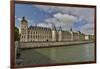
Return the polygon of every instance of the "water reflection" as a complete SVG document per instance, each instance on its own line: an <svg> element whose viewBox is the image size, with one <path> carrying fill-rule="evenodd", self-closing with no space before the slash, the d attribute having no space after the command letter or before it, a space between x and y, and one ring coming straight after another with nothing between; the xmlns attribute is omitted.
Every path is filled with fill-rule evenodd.
<svg viewBox="0 0 100 69"><path fill-rule="evenodd" d="M49 48L45 48L31 49L26 49L21 51L21 57L23 60L22 64L26 64L24 65L29 64L46 64L59 63L70 62L74 62L89 61L93 61L94 59L94 44L92 43L88 44L84 44L80 45L69 46L57 47Z"/></svg>

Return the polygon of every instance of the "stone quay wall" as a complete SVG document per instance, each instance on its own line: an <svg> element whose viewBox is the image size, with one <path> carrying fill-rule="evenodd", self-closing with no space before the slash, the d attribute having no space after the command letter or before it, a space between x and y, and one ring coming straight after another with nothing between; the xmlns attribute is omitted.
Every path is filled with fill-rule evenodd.
<svg viewBox="0 0 100 69"><path fill-rule="evenodd" d="M48 47L61 46L67 46L81 44L92 43L94 41L69 41L65 42L20 42L19 46L20 45L19 47L22 48L37 48L44 47Z"/></svg>

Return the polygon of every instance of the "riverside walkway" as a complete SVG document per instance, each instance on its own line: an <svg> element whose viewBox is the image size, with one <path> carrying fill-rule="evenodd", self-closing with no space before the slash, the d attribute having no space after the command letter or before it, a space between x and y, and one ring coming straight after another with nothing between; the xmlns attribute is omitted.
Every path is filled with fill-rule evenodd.
<svg viewBox="0 0 100 69"><path fill-rule="evenodd" d="M67 45L65 46L74 45L81 44L92 43L94 41L65 41L67 42L63 41L65 42L20 42L19 46L20 44L20 48L36 48L45 47L49 47L60 46L64 46Z"/></svg>

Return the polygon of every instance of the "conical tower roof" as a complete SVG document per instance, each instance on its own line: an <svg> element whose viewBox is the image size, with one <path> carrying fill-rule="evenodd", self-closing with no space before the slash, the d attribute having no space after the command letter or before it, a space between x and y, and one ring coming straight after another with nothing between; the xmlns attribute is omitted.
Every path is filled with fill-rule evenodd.
<svg viewBox="0 0 100 69"><path fill-rule="evenodd" d="M59 30L60 31L62 31L62 27L60 25Z"/></svg>
<svg viewBox="0 0 100 69"><path fill-rule="evenodd" d="M26 17L22 17L21 23L22 22L27 22L25 23L29 22L24 18Z"/></svg>

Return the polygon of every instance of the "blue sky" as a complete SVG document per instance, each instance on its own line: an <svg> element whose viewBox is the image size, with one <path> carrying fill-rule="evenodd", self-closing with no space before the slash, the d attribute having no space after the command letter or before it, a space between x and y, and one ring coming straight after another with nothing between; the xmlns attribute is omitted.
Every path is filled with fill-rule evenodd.
<svg viewBox="0 0 100 69"><path fill-rule="evenodd" d="M80 31L86 34L93 34L94 30L93 27L94 29L94 9L92 8L86 8L70 7L65 7L53 6L45 5L47 6L43 5L39 5L27 4L16 4L15 7L15 23L16 21L15 26L18 26L16 27L20 28L20 22L22 17L25 16L29 23L28 22L29 27L31 25L35 25L45 27L50 27L51 29L52 25L52 24L56 26L58 29L61 26L63 30L69 30L71 28L75 31Z"/></svg>
<svg viewBox="0 0 100 69"><path fill-rule="evenodd" d="M43 20L49 17L52 17L47 15L50 15L46 12L42 10L37 8L34 6L25 4L21 5L22 4L16 4L15 15L17 18L21 18L21 17L25 16L27 19L32 20L33 23L38 23L43 22ZM18 20L16 20L17 24L19 23Z"/></svg>

